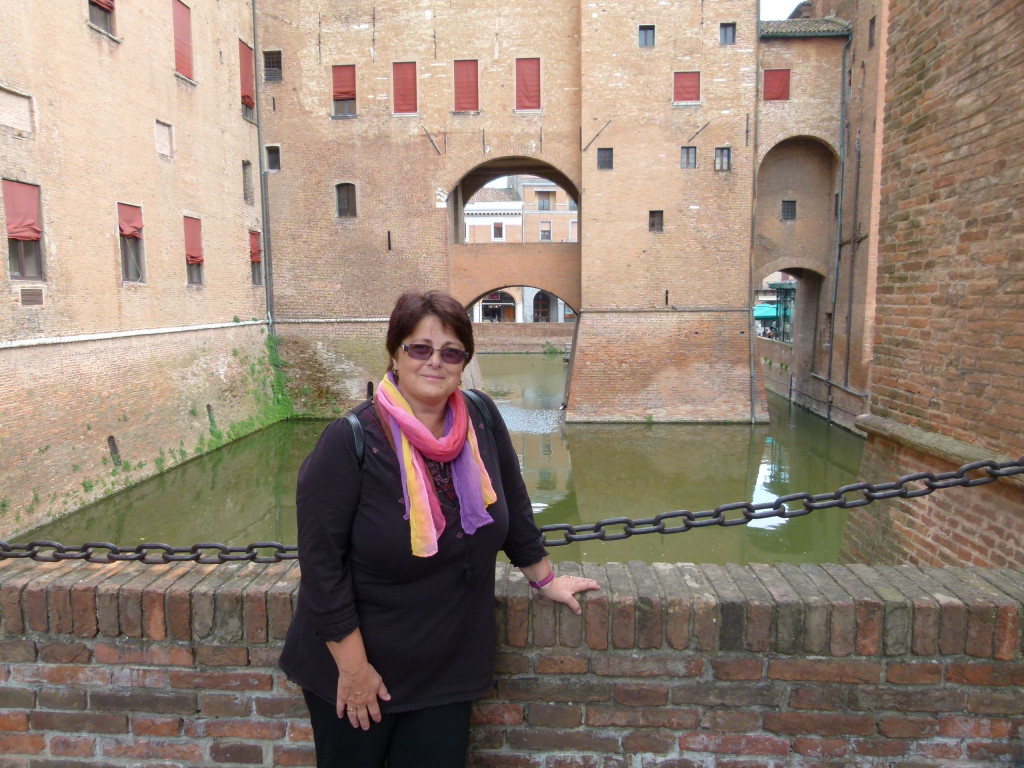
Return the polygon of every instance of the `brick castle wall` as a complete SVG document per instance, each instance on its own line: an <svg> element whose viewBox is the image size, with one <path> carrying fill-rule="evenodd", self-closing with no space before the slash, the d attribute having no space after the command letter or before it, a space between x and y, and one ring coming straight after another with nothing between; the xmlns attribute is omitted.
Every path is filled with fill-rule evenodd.
<svg viewBox="0 0 1024 768"><path fill-rule="evenodd" d="M614 768L878 766L896 763L924 767L1012 765L1024 758L1020 729L1024 718L1021 610L1024 606L1024 579L1019 572L974 569L844 566L565 565L559 569L598 578L604 590L586 595L580 618L532 593L519 572L502 565L497 568L498 674L493 694L474 705L470 764L476 768ZM300 692L275 667L299 580L296 562L223 565L2 561L0 565L0 766L131 766L143 761L170 766L312 766L316 761Z"/></svg>
<svg viewBox="0 0 1024 768"><path fill-rule="evenodd" d="M1024 34L1024 18L1014 2L991 0L968 6L925 0L891 0L890 13L875 347L869 415L857 423L872 434L864 454L864 471L884 467L891 478L924 470L942 471L981 459L1018 459L1024 440L1024 337L1021 333L1024 237L1024 178L1007 157L1024 144L1024 126L1014 117L1024 105L1024 95L1017 78L1022 52L1005 52L998 42ZM874 521L851 518L890 533L895 546L906 547L910 563L975 562L986 541L999 561L1020 569L1024 532L1020 511L1024 506L1024 491L1018 483L1002 481L965 495L958 491L890 503L888 514ZM942 17L958 19L954 34L947 34ZM854 537L850 548L861 548Z"/></svg>
<svg viewBox="0 0 1024 768"><path fill-rule="evenodd" d="M264 324L247 324L225 328L9 349L0 352L0 375L6 383L0 398L0 451L5 459L0 501L0 540L12 536L144 479L287 415L275 398ZM110 437L116 442L117 461L111 450Z"/></svg>

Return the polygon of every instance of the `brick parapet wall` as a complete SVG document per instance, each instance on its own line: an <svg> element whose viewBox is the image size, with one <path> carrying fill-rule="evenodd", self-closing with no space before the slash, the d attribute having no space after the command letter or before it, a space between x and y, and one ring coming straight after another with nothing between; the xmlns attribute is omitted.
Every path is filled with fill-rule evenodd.
<svg viewBox="0 0 1024 768"><path fill-rule="evenodd" d="M586 597L581 617L532 594L517 570L498 565L497 612L501 640L496 691L475 707L470 766L541 768L669 768L725 766L976 766L1015 763L1024 757L1020 737L1024 716L1022 637L1024 573L1005 570L793 565L761 566L610 564L604 566L561 564L561 570L595 576L605 588ZM313 765L311 737L299 691L275 669L276 658L290 618L298 579L297 563L215 565L5 561L0 562L0 767L118 766Z"/></svg>

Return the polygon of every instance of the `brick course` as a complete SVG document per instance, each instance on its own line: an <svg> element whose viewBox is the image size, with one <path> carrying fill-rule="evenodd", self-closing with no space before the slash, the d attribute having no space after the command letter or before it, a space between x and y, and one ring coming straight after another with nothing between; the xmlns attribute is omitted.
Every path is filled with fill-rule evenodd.
<svg viewBox="0 0 1024 768"><path fill-rule="evenodd" d="M942 580L929 568L770 567L616 564L583 566L605 589L583 596L583 619L531 593L517 570L498 565L499 665L495 692L474 706L470 765L551 768L623 768L641 766L872 767L896 758L918 768L1015 764L1024 757L1020 730L1024 722L1024 632L1016 618L1024 611L1018 580L1007 583L1005 572L973 568L947 570ZM52 564L0 559L0 681L0 765L86 765L119 768L145 760L169 766L247 765L313 766L311 735L300 693L274 666L297 586L296 563L156 566L70 562ZM127 571L114 590L120 598L144 572L159 570L168 609L182 590L196 596L183 619L168 610L144 625L142 637L105 636L98 627L132 626L135 598L91 601L98 616L88 632L70 625L26 626L31 603L47 609L64 600L61 584L77 581L97 591L96 574ZM862 627L877 639L854 648L853 623L819 620L868 603L885 609ZM948 594L970 595L968 614L933 610ZM987 643L970 644L971 621L987 627ZM941 636L959 633L961 642L939 651ZM52 653L55 648L80 648L82 659ZM250 630L249 640L238 639L237 626ZM767 618L751 606L764 604Z"/></svg>

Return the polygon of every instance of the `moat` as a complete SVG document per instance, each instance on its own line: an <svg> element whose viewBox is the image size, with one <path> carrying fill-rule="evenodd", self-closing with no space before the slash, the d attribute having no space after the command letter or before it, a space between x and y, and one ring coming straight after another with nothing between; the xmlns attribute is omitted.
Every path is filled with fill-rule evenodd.
<svg viewBox="0 0 1024 768"><path fill-rule="evenodd" d="M560 356L483 354L479 357L484 389L496 399L513 437L539 525L592 523L612 517L644 518L676 509L703 511L734 501L764 502L789 493L830 491L856 480L863 442L860 438L770 394L770 425L563 424L560 418L566 370ZM129 548L147 541L183 546L209 541L239 546L264 540L292 544L296 541L294 496L296 472L325 425L324 421L286 421L230 444L22 536L16 541L47 540L75 546L92 540ZM621 541L577 543L550 549L555 560L733 563L768 562L837 562L847 515L841 511L827 511L789 520L769 519L729 528L712 527L668 536L649 534Z"/></svg>

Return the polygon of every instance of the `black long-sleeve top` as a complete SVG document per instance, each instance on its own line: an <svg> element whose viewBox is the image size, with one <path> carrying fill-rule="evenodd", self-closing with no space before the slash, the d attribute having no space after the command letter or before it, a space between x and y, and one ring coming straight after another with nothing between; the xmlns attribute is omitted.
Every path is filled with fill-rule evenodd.
<svg viewBox="0 0 1024 768"><path fill-rule="evenodd" d="M450 486L450 466L428 461L446 520L436 555L424 558L412 556L398 460L369 401L353 409L363 428L365 447L361 468L357 459L351 425L343 418L329 424L299 471L297 496L298 540L301 577L296 609L279 664L290 679L328 701L335 702L338 671L325 642L338 641L359 627L369 662L382 677L392 699L381 703L382 712L400 712L487 696L492 686L496 647L494 592L495 557L502 549L516 567L535 564L546 554L508 431L491 398L482 395L494 423L491 431L471 402L467 402L483 459L498 500L487 509L494 522L467 536L461 528L457 498Z"/></svg>

